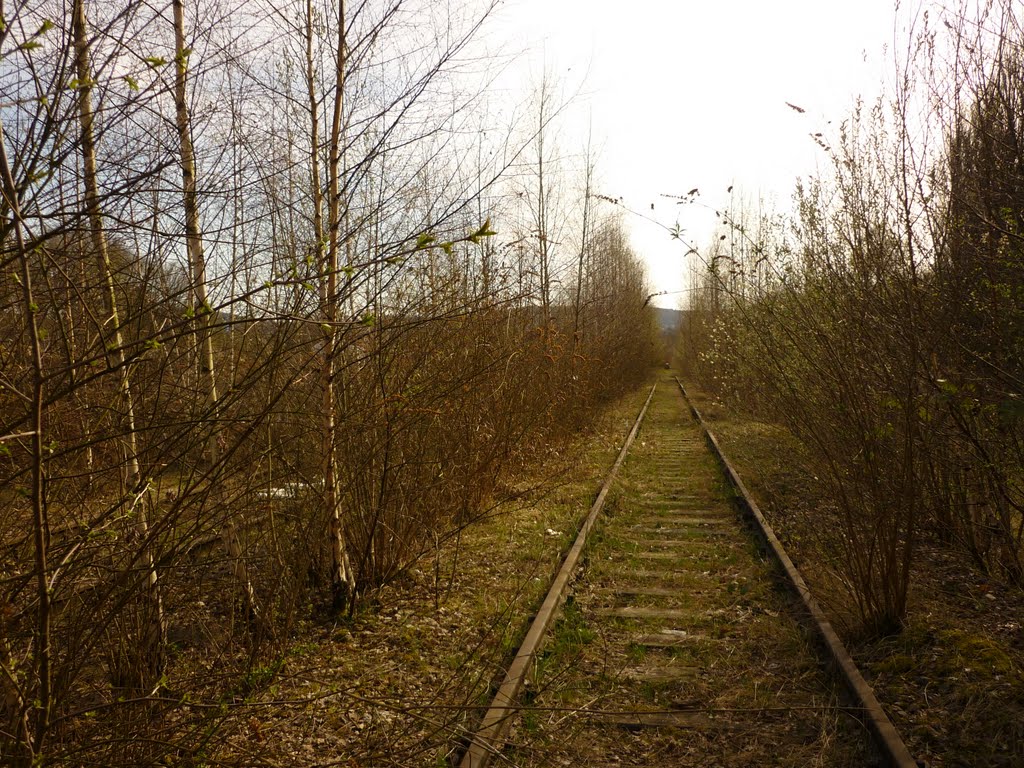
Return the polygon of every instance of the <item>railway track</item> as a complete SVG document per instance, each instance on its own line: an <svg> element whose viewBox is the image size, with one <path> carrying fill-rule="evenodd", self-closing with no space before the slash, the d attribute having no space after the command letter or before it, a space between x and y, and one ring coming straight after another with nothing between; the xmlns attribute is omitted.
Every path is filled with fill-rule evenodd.
<svg viewBox="0 0 1024 768"><path fill-rule="evenodd" d="M917 766L737 476L676 380L665 377L654 388L493 701L462 757L461 768L483 768L488 765L701 766Z"/></svg>

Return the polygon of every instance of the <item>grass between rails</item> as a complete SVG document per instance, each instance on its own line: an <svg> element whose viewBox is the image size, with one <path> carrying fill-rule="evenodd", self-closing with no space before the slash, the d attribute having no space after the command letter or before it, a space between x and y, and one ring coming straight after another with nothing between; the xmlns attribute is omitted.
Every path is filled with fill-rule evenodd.
<svg viewBox="0 0 1024 768"><path fill-rule="evenodd" d="M787 431L728 409L687 384L691 394L818 598L914 755L929 768L1017 766L1024 764L1024 593L990 578L938 541L923 539L914 567L907 627L897 636L868 642L859 633L848 593L834 571L832 557L816 532L829 502L810 473L801 467L802 448Z"/></svg>
<svg viewBox="0 0 1024 768"><path fill-rule="evenodd" d="M507 761L520 766L585 765L762 766L860 766L873 764L872 748L856 717L839 703L840 695L794 615L794 599L777 585L772 562L765 559L739 522L722 477L669 380L660 384L645 423L607 507L605 519L589 545L583 574L538 668L529 710L513 730ZM624 713L641 711L672 719L670 724L655 728L624 727L617 719ZM730 534L717 535L700 523L684 522L699 514ZM664 516L660 541L656 515ZM688 536L674 530L689 525Z"/></svg>
<svg viewBox="0 0 1024 768"><path fill-rule="evenodd" d="M472 729L520 641L582 519L589 508L647 393L640 389L611 406L597 429L551 451L548 462L514 483L514 499L498 505L485 520L465 530L459 540L444 545L435 560L426 560L403 580L379 593L376 608L359 613L351 622L304 624L281 659L271 662L274 670L245 694L253 715L230 733L216 755L219 764L272 765L356 765L431 766L448 764L467 731Z"/></svg>

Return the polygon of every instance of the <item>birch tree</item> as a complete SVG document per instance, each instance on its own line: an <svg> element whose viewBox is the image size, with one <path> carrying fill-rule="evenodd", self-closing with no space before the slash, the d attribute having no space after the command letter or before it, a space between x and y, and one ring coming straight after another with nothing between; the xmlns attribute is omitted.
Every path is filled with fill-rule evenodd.
<svg viewBox="0 0 1024 768"><path fill-rule="evenodd" d="M324 500L328 515L331 557L332 606L335 611L343 611L353 599L356 585L346 546L337 469L337 428L336 357L338 350L339 295L338 290L339 254L342 247L342 203L339 182L342 159L342 120L344 108L345 70L347 65L345 0L339 0L331 130L329 139L327 249L323 263L322 289L324 344L322 371L324 412L322 426L324 465ZM316 125L315 99L311 99L311 124ZM314 143L313 154L318 151Z"/></svg>
<svg viewBox="0 0 1024 768"><path fill-rule="evenodd" d="M187 97L188 62L192 51L186 44L184 0L173 0L175 47L175 72L174 95L176 125L179 143L186 244L191 272L192 312L197 329L195 333L199 380L205 399L203 411L207 420L206 460L212 477L216 475L220 458L220 430L218 424L218 397L212 327L215 317L214 309L211 305L207 285L207 267L200 222L196 178L195 156L192 142ZM244 557L233 515L229 516L222 528L224 544L237 581L241 585L248 614L253 617L258 616L257 599L244 561ZM214 477L213 482L216 489L222 482Z"/></svg>
<svg viewBox="0 0 1024 768"><path fill-rule="evenodd" d="M146 688L159 678L163 668L164 622L156 565L149 543L148 505L149 501L148 481L143 480L140 472L133 388L125 355L125 344L121 329L121 321L109 250L102 217L97 180L96 146L94 134L94 120L91 99L93 80L89 59L89 45L85 0L75 0L73 15L75 62L78 87L78 105L85 202L92 248L103 283L105 321L102 328L109 329L104 345L107 352L107 366L118 375L118 402L115 409L119 416L124 434L123 445L123 497L127 506L126 516L136 521L136 534L141 543L143 564L146 572L144 635L138 639L139 662L122 671L139 687Z"/></svg>

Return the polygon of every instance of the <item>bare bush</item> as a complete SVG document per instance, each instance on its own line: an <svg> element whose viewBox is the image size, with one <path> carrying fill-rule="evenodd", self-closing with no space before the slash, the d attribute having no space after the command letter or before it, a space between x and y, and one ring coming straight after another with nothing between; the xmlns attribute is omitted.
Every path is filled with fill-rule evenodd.
<svg viewBox="0 0 1024 768"><path fill-rule="evenodd" d="M912 37L896 94L868 109L859 106L826 148L833 162L832 173L798 187L792 219L750 222L750 213L733 211L723 216L723 233L696 276L685 360L690 370L714 391L788 425L810 450L811 471L825 482L836 509L819 530L826 557L849 588L865 628L873 634L898 631L905 617L916 540L922 533L965 549L980 567L1020 584L1022 548L1020 421L1020 143L1019 127L1024 108L1020 83L1020 25L1014 8L989 4L977 21L947 15L941 40L925 13ZM928 135L943 133L941 149L927 145ZM931 117L916 114L924 94ZM948 52L948 70L939 65L939 51Z"/></svg>

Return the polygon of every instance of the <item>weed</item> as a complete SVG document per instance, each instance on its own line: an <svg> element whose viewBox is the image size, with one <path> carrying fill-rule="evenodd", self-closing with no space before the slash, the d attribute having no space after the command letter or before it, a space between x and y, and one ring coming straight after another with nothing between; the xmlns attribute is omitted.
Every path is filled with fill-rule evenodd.
<svg viewBox="0 0 1024 768"><path fill-rule="evenodd" d="M631 663L638 664L642 662L647 657L648 653L647 647L639 643L630 643L627 649L627 657Z"/></svg>

